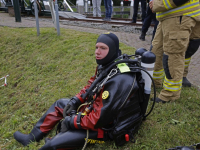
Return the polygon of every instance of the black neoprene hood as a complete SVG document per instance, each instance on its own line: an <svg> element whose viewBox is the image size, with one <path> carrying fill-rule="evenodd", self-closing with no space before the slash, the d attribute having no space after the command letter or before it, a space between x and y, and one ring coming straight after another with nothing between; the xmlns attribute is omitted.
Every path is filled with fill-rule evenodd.
<svg viewBox="0 0 200 150"><path fill-rule="evenodd" d="M101 34L98 38L96 43L100 42L105 44L109 47L109 51L105 58L104 58L100 60L98 60L96 59L97 64L105 66L103 65L105 65L109 63L117 58L119 54L119 41L118 37L114 34L113 33L110 33L106 34Z"/></svg>

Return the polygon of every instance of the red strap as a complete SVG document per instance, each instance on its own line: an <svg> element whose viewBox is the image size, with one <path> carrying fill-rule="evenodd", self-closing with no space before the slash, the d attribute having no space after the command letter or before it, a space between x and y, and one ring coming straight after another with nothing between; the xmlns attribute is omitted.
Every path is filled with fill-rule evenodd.
<svg viewBox="0 0 200 150"><path fill-rule="evenodd" d="M77 123L77 114L74 118L74 127L77 129L79 129Z"/></svg>
<svg viewBox="0 0 200 150"><path fill-rule="evenodd" d="M103 138L104 136L104 131L102 129L98 128L98 133L97 138Z"/></svg>

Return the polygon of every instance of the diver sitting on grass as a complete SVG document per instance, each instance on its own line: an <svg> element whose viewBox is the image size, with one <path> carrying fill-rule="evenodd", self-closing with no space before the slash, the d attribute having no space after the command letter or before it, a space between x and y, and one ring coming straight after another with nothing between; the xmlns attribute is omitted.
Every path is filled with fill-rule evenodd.
<svg viewBox="0 0 200 150"><path fill-rule="evenodd" d="M138 61L133 61L133 64L125 63L116 64L116 62L124 59L125 55L121 55L121 51L119 48L119 41L117 36L111 32L106 34L101 34L96 41L96 49L95 51L96 61L98 65L95 72L95 75L90 78L87 85L76 95L70 99L60 99L54 103L40 119L29 134L24 134L18 131L14 132L14 138L20 143L26 146L34 141L39 141L48 133L52 130L59 121L63 119L60 126L61 126L60 132L53 138L46 140L45 145L39 150L48 150L60 148L75 148L83 146L85 142L85 138L101 141L104 141L108 139L115 139L119 136L118 132L105 130L112 127L127 127L126 130L130 136L138 128L142 119L142 114L140 102L142 102L143 94L143 88L144 82L141 76L140 70L136 70L131 69L131 66L137 66ZM139 117L141 119L134 120ZM125 134L123 131L123 138ZM86 130L88 131L88 136L86 131ZM136 127L132 125L136 125Z"/></svg>

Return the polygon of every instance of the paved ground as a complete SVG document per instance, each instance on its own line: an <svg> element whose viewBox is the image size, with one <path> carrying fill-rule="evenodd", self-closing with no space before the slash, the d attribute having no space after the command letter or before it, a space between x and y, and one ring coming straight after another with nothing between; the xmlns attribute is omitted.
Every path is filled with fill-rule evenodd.
<svg viewBox="0 0 200 150"><path fill-rule="evenodd" d="M139 34L130 33L122 32L115 32L111 31L114 33L119 37L120 42L124 43L128 45L137 49L138 48L143 47L147 49L147 51L150 47L151 40L151 36L146 36L146 41L143 41L139 40ZM21 18L21 22L15 22L15 17L10 17L8 13L0 12L0 26L19 27L36 27L36 23L34 19L32 19L24 17ZM199 49L192 58L191 63L189 67L189 73L187 77L190 81L193 84L199 88L200 88L200 47ZM75 26L65 25L61 22L60 25L61 28L64 28L71 29L83 32L83 31L86 32L92 33L99 34L106 32L106 30L92 28L88 28ZM40 19L39 22L39 26L42 27L54 27L54 26L51 20L48 21L47 19Z"/></svg>

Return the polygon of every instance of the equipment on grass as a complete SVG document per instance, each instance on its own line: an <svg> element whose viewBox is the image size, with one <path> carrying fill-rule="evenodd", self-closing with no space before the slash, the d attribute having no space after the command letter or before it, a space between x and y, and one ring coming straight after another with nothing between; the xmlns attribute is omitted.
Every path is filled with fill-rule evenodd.
<svg viewBox="0 0 200 150"><path fill-rule="evenodd" d="M198 144L194 144L190 146L177 146L173 148L169 148L168 150L200 150L200 143L196 143Z"/></svg>
<svg viewBox="0 0 200 150"><path fill-rule="evenodd" d="M5 79L5 82L2 86L1 84L1 88L3 86L7 86L7 77L10 75L7 75L1 78L0 79L1 80Z"/></svg>

